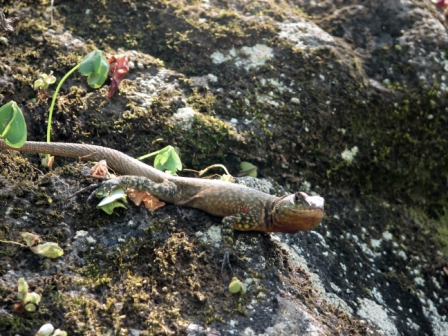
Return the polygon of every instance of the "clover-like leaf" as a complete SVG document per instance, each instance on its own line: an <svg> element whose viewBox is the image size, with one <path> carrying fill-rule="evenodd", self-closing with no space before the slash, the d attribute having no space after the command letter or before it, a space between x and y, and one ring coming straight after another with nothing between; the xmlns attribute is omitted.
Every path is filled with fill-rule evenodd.
<svg viewBox="0 0 448 336"><path fill-rule="evenodd" d="M38 294L34 292L30 293L28 293L23 300L25 304L30 303L37 304L35 305L39 304L40 300L41 300L41 296Z"/></svg>
<svg viewBox="0 0 448 336"><path fill-rule="evenodd" d="M177 170L182 170L182 164L179 156L176 151L174 147L168 146L161 150L157 155L154 161L154 168L164 171L168 171L172 174L176 174Z"/></svg>
<svg viewBox="0 0 448 336"><path fill-rule="evenodd" d="M50 74L40 74L38 79L34 82L33 89L36 90L44 90L44 91L48 89L49 85L53 84L56 82L56 78L57 77L53 76L53 71L50 71Z"/></svg>
<svg viewBox="0 0 448 336"><path fill-rule="evenodd" d="M4 105L0 109L0 137L2 137L9 146L16 148L20 148L26 142L27 136L27 130L25 120L22 113L20 109L14 101L10 101L10 102Z"/></svg>
<svg viewBox="0 0 448 336"><path fill-rule="evenodd" d="M79 70L83 75L88 76L87 80L89 85L93 88L98 88L102 86L107 78L108 73L110 65L106 58L102 54L100 50L95 50L90 53L84 57L79 66Z"/></svg>
<svg viewBox="0 0 448 336"><path fill-rule="evenodd" d="M249 162L244 161L240 163L241 172L240 170L239 175L240 176L246 176L257 177L257 167Z"/></svg>

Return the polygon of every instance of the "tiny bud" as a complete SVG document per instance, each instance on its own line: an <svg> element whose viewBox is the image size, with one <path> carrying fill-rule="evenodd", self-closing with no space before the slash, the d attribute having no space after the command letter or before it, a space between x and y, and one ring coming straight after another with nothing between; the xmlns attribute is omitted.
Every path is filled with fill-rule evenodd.
<svg viewBox="0 0 448 336"><path fill-rule="evenodd" d="M36 335L37 336L48 336L52 334L54 330L54 328L52 324L50 323L46 324L45 324L42 326L41 327Z"/></svg>

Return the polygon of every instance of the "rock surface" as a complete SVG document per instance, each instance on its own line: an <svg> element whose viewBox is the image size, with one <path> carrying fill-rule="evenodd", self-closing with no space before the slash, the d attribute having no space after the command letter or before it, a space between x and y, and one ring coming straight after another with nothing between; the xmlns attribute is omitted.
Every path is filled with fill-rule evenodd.
<svg viewBox="0 0 448 336"><path fill-rule="evenodd" d="M0 335L31 335L47 322L72 334L166 335L447 335L448 265L446 172L448 168L447 94L448 40L444 18L430 1L265 1L129 2L124 0L54 4L54 24L50 27L50 11L39 2L4 3L7 16L22 16L14 31L0 40L0 102L17 101L29 126L29 139L43 141L52 89L40 100L31 86L39 73L53 71L58 80L89 51L97 47L108 54L130 54L132 68L113 99L107 100L107 86L95 91L88 87L83 76L73 75L62 88L53 122L52 141L92 143L112 147L137 157L169 145L178 145L184 165L199 170L212 163L225 163L236 176L239 161L251 161L267 179L238 181L277 195L299 189L326 197L326 216L317 230L294 235L249 233L237 233L236 258L231 260L235 275L248 286L245 296L229 293L230 271L220 274L220 219L196 210L167 205L153 213L131 204L110 216L86 202L86 194L68 197L94 181L87 173L87 167L57 157L54 172L39 171L36 155L0 152L0 213L0 240L20 241L20 232L36 232L46 241L57 242L66 252L60 259L45 259L18 245L0 243ZM42 296L38 312L21 314L17 310L17 280L22 277Z"/></svg>

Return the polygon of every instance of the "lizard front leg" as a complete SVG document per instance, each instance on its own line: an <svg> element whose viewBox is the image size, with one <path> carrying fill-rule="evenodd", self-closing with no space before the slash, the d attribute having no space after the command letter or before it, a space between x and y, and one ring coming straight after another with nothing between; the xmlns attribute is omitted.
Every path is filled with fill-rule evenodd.
<svg viewBox="0 0 448 336"><path fill-rule="evenodd" d="M234 230L246 231L255 230L260 227L259 221L257 217L251 214L243 213L224 217L222 221L221 231L222 241L222 245L221 247L224 253L224 257L222 262L221 273L226 263L233 272L231 265L230 266L229 258L231 254L234 254Z"/></svg>
<svg viewBox="0 0 448 336"><path fill-rule="evenodd" d="M99 192L110 193L114 189L118 187L135 189L145 191L165 201L173 202L178 193L178 189L176 185L172 182L165 180L163 182L159 183L154 182L148 178L140 176L122 176L115 178L102 182L96 190L90 195L88 201L91 197Z"/></svg>

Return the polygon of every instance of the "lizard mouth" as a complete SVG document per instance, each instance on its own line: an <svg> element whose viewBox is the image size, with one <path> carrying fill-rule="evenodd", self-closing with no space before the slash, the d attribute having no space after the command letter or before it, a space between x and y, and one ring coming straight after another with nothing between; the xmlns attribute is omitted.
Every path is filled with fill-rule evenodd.
<svg viewBox="0 0 448 336"><path fill-rule="evenodd" d="M300 192L296 193L296 198L298 193L299 194L301 195L303 201L307 203L311 211L312 210L317 210L319 209L323 211L324 207L325 199L319 196L310 196L303 192Z"/></svg>
<svg viewBox="0 0 448 336"><path fill-rule="evenodd" d="M324 207L325 199L319 196L310 196L303 192L299 192L282 198L277 204L273 216L273 232L296 233L300 231L310 230L316 227L321 221L324 215Z"/></svg>

